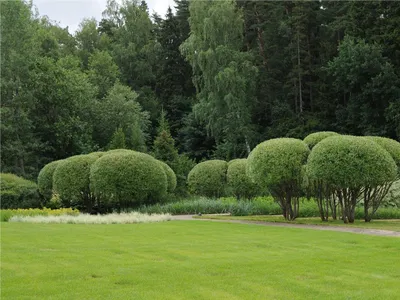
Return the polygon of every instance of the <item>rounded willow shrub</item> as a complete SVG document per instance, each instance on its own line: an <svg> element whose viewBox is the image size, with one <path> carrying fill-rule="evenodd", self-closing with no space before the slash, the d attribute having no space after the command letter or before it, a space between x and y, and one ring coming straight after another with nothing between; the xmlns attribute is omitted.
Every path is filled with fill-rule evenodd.
<svg viewBox="0 0 400 300"><path fill-rule="evenodd" d="M374 136L369 136L365 138L367 138L372 140L378 144L386 150L392 157L396 164L398 168L399 173L400 175L400 143L392 139L382 137Z"/></svg>
<svg viewBox="0 0 400 300"><path fill-rule="evenodd" d="M44 166L39 173L37 180L39 192L44 198L46 201L50 201L52 197L53 191L53 174L56 169L58 165L62 160L57 160L59 161L54 161Z"/></svg>
<svg viewBox="0 0 400 300"><path fill-rule="evenodd" d="M16 175L7 173L0 173L0 180L1 184L0 188L1 206L2 209L32 208L41 207L41 203L37 185L33 182L25 179Z"/></svg>
<svg viewBox="0 0 400 300"><path fill-rule="evenodd" d="M284 217L289 220L293 220L298 216L299 210L299 202L303 173L303 166L306 161L310 151L306 144L301 140L290 138L279 138L266 141L256 146L250 154L247 161L247 173L253 181L262 187L268 189L271 194L280 205Z"/></svg>
<svg viewBox="0 0 400 300"><path fill-rule="evenodd" d="M280 185L292 182L294 180L301 180L303 166L306 162L310 151L305 143L300 140L292 138L278 138L263 142L256 146L250 154L247 161L247 172L254 182L258 183L264 186L273 186Z"/></svg>
<svg viewBox="0 0 400 300"><path fill-rule="evenodd" d="M139 204L145 204L159 201L166 195L168 183L166 174L162 166L158 163L156 159L146 154L133 151L115 151L107 153L97 160L92 166L90 172L90 186L93 193L103 201L121 208L133 206Z"/></svg>
<svg viewBox="0 0 400 300"><path fill-rule="evenodd" d="M304 137L304 142L307 144L310 149L310 151L313 147L324 139L331 136L335 135L339 135L338 133L330 131L324 131L320 132L316 132L309 135L305 138Z"/></svg>
<svg viewBox="0 0 400 300"><path fill-rule="evenodd" d="M236 159L228 162L227 177L227 184L229 193L233 194L236 198L245 198L249 199L261 194L261 190L260 186L255 183L251 181L250 177L246 173L247 159Z"/></svg>
<svg viewBox="0 0 400 300"><path fill-rule="evenodd" d="M66 206L78 207L79 209L90 213L92 211L94 199L91 194L90 189L90 180L89 182L90 169L93 163L99 158L98 155L92 154L87 155L79 155L70 157L59 163L53 175L53 189L60 197L62 203Z"/></svg>
<svg viewBox="0 0 400 300"><path fill-rule="evenodd" d="M340 188L357 188L365 186L376 186L395 179L396 173L396 165L390 154L384 149L376 143L364 137L344 136L333 136L325 139L316 145L313 149L308 159L307 166L307 174L310 179L315 180L321 180L334 186Z"/></svg>
<svg viewBox="0 0 400 300"><path fill-rule="evenodd" d="M157 160L157 161L162 167L166 174L168 184L167 191L171 193L172 192L175 190L177 183L177 179L175 173L168 164L164 163L163 161Z"/></svg>
<svg viewBox="0 0 400 300"><path fill-rule="evenodd" d="M187 181L190 192L198 195L212 197L219 197L224 195L226 186L226 177L227 169L228 165L226 161L218 160L209 160L198 164L189 172Z"/></svg>

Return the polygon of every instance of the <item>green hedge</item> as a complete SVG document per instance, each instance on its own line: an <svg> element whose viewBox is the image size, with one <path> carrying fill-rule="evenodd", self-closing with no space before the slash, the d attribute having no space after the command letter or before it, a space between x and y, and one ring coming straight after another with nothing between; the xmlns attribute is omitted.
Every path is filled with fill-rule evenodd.
<svg viewBox="0 0 400 300"><path fill-rule="evenodd" d="M167 177L164 170L157 160L149 155L133 151L126 150L124 151L112 151L101 157L92 165L90 173L90 187L96 197L118 209L126 207L131 207L140 204L161 201L166 195L168 186Z"/></svg>
<svg viewBox="0 0 400 300"><path fill-rule="evenodd" d="M73 156L66 159L59 163L53 175L53 190L60 196L62 204L67 207L74 207L86 212L91 212L94 204L94 200L91 194L89 177L90 175L90 169L92 165L99 157L97 154L91 154L87 155L83 155Z"/></svg>
<svg viewBox="0 0 400 300"><path fill-rule="evenodd" d="M313 147L324 139L331 136L336 135L338 135L338 133L330 131L324 131L320 132L316 132L309 135L305 138L304 137L304 142L307 144L310 149L310 151Z"/></svg>
<svg viewBox="0 0 400 300"><path fill-rule="evenodd" d="M189 172L188 177L188 186L191 193L202 196L215 197L223 196L225 194L226 184L226 176L228 164L224 161L220 160L210 160L198 164Z"/></svg>
<svg viewBox="0 0 400 300"><path fill-rule="evenodd" d="M32 208L42 207L42 202L38 190L37 184L33 182L17 176L13 174L1 173L0 175L1 187L0 191L1 203L1 209Z"/></svg>
<svg viewBox="0 0 400 300"><path fill-rule="evenodd" d="M38 181L38 185L39 193L42 195L46 202L48 202L51 200L53 193L53 176L55 169L56 171L57 165L62 161L60 160L56 161L54 161L44 166L39 173L37 180Z"/></svg>
<svg viewBox="0 0 400 300"><path fill-rule="evenodd" d="M157 160L157 161L161 166L165 172L166 173L168 185L167 190L170 193L172 193L175 189L177 185L177 179L175 173L168 164L164 163L163 161Z"/></svg>
<svg viewBox="0 0 400 300"><path fill-rule="evenodd" d="M314 147L309 157L307 165L307 176L312 180L320 180L326 183L339 188L356 188L366 186L376 186L395 179L397 167L394 161L390 154L377 144L368 139L363 137L345 136L333 136L323 140Z"/></svg>
<svg viewBox="0 0 400 300"><path fill-rule="evenodd" d="M229 162L227 172L227 178L228 194L232 195L238 198L244 198L249 199L261 194L261 187L253 182L252 182L250 178L246 173L247 159L236 159Z"/></svg>

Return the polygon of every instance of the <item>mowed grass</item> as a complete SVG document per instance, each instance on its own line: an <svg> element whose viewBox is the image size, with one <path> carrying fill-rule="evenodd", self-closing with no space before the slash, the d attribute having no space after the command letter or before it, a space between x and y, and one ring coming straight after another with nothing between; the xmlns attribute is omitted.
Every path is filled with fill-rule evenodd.
<svg viewBox="0 0 400 300"><path fill-rule="evenodd" d="M99 225L2 223L1 284L1 299L310 299L400 299L400 238L382 237L302 229L269 227L244 224L235 224L199 221L171 221L162 223Z"/></svg>
<svg viewBox="0 0 400 300"><path fill-rule="evenodd" d="M256 216L241 216L219 215L203 215L201 216L194 216L194 218L205 219L228 220L254 221L257 222L271 222L278 223L299 224L314 225L327 226L340 226L348 228L357 228L374 229L396 231L400 231L400 219L378 220L373 220L370 222L366 222L363 220L357 220L352 224L346 224L341 220L330 220L326 222L321 221L321 219L316 217L310 218L298 218L293 221L289 221L285 220L282 216L254 215Z"/></svg>

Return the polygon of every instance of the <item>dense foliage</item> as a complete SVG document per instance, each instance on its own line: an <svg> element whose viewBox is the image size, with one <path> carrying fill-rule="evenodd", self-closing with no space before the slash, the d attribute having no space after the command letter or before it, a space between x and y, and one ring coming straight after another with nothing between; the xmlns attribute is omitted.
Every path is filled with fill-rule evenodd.
<svg viewBox="0 0 400 300"><path fill-rule="evenodd" d="M194 194L204 196L215 197L219 197L224 195L226 191L226 176L228 165L226 161L218 160L210 160L198 164L192 169L188 175L188 187L190 191Z"/></svg>
<svg viewBox="0 0 400 300"><path fill-rule="evenodd" d="M289 138L270 139L258 145L253 149L248 158L247 169L248 174L254 182L267 189L280 205L282 209L282 213L285 218L289 220L293 220L298 216L299 198L301 195L301 187L303 175L303 166L306 162L309 152L307 145L300 140Z"/></svg>
<svg viewBox="0 0 400 300"><path fill-rule="evenodd" d="M392 183L396 178L397 169L394 161L390 154L383 148L376 143L364 137L344 136L333 136L323 140L314 147L308 159L307 166L307 176L310 182L317 182L325 188L329 188L331 192L335 193L341 207L342 215L345 222L354 222L355 207L360 197L364 192L365 217L367 222L369 205L371 204L376 211L382 199L386 194ZM378 194L381 194L378 199Z"/></svg>
<svg viewBox="0 0 400 300"><path fill-rule="evenodd" d="M319 132L313 133L304 138L304 141L309 147L311 151L313 147L321 141L326 138L333 135L337 135L337 133L328 131L323 131L325 132Z"/></svg>
<svg viewBox="0 0 400 300"><path fill-rule="evenodd" d="M88 155L79 155L68 158L59 163L53 175L53 191L59 195L62 204L66 207L74 207L86 212L91 213L94 205L96 204L95 199L90 190L90 180L89 182L90 169L93 163L99 158L98 155L92 154Z"/></svg>
<svg viewBox="0 0 400 300"><path fill-rule="evenodd" d="M47 203L52 198L53 192L53 176L58 164L63 161L54 161L44 166L40 171L37 179L39 192L45 200Z"/></svg>
<svg viewBox="0 0 400 300"><path fill-rule="evenodd" d="M42 207L42 201L39 195L37 185L33 182L17 176L13 174L0 173L0 178L1 186L0 190L1 206L2 209L28 208L35 207Z"/></svg>
<svg viewBox="0 0 400 300"><path fill-rule="evenodd" d="M232 195L238 198L250 199L254 197L262 194L262 188L258 184L254 183L246 173L247 159L236 159L228 162L227 177L227 194ZM267 191L264 188L264 195Z"/></svg>
<svg viewBox="0 0 400 300"><path fill-rule="evenodd" d="M154 151L156 157L170 165L177 175L180 194L185 194L182 183L188 172L177 166L178 154L198 162L207 159L229 160L245 157L261 141L279 137L304 138L311 133L325 130L355 135L377 135L399 140L400 136L399 74L400 66L400 42L396 31L400 20L400 3L395 1L352 2L348 1L267 1L241 0L201 1L175 0L175 10L167 9L165 16L151 15L144 0L107 1L102 20L84 19L75 33L36 13L30 1L1 1L1 120L2 145L1 150L1 170L34 179L41 168L49 162L76 155L122 147L143 152ZM167 130L157 130L161 110L171 126Z"/></svg>
<svg viewBox="0 0 400 300"><path fill-rule="evenodd" d="M157 162L160 164L164 171L167 177L167 191L171 193L172 192L175 190L177 183L176 175L175 174L171 167L167 165L167 164L163 162L158 160Z"/></svg>
<svg viewBox="0 0 400 300"><path fill-rule="evenodd" d="M391 155L400 173L400 94L400 42L397 31L400 20L400 1L333 1L175 0L175 11L169 7L164 16L151 15L145 0L107 1L101 20L83 19L75 33L40 15L29 1L17 0L0 2L1 32L1 170L29 179L37 178L39 191L44 205L74 205L88 211L117 209L163 200L167 191L183 198L192 193L209 196L232 195L246 199L258 194L255 190L259 185L262 193L270 193L281 206L283 214L289 219L295 218L300 195L316 199L322 219L327 219L329 209L333 218L344 215L336 209L343 206L344 189L352 189L353 201L364 204L366 221L370 218L381 204L391 203L386 197L397 190L387 152ZM330 153L343 151L343 157L311 161L312 165L304 166L309 149L317 154L320 145L336 133L367 137L376 144L357 138L357 147L339 150L341 143L325 150ZM244 170L246 156L250 177L256 182L250 182Z"/></svg>
<svg viewBox="0 0 400 300"><path fill-rule="evenodd" d="M117 151L104 155L93 163L90 172L90 187L95 196L103 202L105 206L120 210L123 208L131 207L140 204L161 201L167 192L168 184L167 176L161 164L154 158L146 154L133 151L124 150L122 151Z"/></svg>

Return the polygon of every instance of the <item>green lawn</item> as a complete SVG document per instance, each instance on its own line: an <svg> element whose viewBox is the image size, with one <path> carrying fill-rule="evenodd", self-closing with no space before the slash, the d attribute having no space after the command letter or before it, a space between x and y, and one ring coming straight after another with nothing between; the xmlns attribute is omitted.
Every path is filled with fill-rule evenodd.
<svg viewBox="0 0 400 300"><path fill-rule="evenodd" d="M267 222L297 224L320 225L323 226L343 226L349 228L355 227L359 228L387 230L396 231L400 231L400 219L380 220L373 220L370 222L366 222L363 220L355 220L355 224L346 224L341 220L330 220L327 222L322 222L320 218L297 218L296 220L288 222L281 216L255 215L257 216L240 216L218 215L203 215L202 217L194 216L194 218L205 219L230 220L235 220L265 222Z"/></svg>
<svg viewBox="0 0 400 300"><path fill-rule="evenodd" d="M161 223L124 225L37 224L17 223L2 223L1 284L1 299L194 299L386 299L399 299L400 291L400 238L395 238L289 228L267 227L254 225L222 223L199 221L173 221Z"/></svg>

